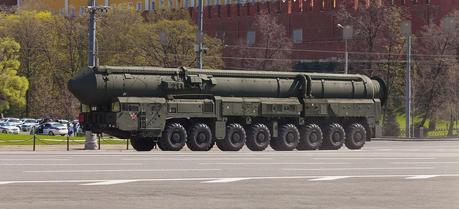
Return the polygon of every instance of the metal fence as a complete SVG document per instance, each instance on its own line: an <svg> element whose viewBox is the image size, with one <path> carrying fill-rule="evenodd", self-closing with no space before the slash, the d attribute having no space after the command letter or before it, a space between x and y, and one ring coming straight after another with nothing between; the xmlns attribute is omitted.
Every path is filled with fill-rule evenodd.
<svg viewBox="0 0 459 209"><path fill-rule="evenodd" d="M1 139L0 137L0 142L6 143L9 145L22 145L27 146L30 142L32 151L36 151L37 147L38 144L49 145L66 145L66 150L70 152L70 148L71 144L78 144L83 145L85 144L85 140L77 139L74 137L67 136L65 139L54 139L46 138L46 136L36 135L31 135L31 137L27 139L16 140L8 139ZM122 144L123 140L126 146L125 150L129 150L130 141L127 139L105 138L104 138L99 135L97 138L98 148L98 150L100 150L103 144L114 144L109 142L117 141L120 142L116 144Z"/></svg>
<svg viewBox="0 0 459 209"><path fill-rule="evenodd" d="M431 138L450 137L459 137L459 128L455 128L452 130L452 134L449 134L449 130L447 129L443 129L427 130L423 129L417 130L414 131L414 136L418 138L426 138L424 137ZM406 129L401 129L400 132L400 137L404 137L406 134Z"/></svg>

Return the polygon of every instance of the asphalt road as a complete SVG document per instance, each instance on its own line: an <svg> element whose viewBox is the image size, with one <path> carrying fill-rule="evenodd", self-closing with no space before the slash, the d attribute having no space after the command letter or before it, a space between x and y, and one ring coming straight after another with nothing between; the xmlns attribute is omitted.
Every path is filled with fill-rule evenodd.
<svg viewBox="0 0 459 209"><path fill-rule="evenodd" d="M76 150L68 152L62 151L0 151L0 209L17 208L212 208L369 208L459 208L459 140L450 141L402 142L398 141L374 141L367 144L363 150L353 151L344 148L338 151L327 151L277 152L270 150L262 152L253 152L246 150L238 152L221 152L215 149L209 152L166 152L156 151L140 153L131 150L89 151Z"/></svg>

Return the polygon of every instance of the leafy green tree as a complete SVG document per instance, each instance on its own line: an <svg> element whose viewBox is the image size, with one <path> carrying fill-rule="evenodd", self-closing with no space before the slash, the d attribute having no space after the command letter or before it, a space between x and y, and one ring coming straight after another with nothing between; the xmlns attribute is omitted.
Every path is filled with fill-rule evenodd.
<svg viewBox="0 0 459 209"><path fill-rule="evenodd" d="M67 89L67 81L87 65L87 16L67 17L42 10L36 5L30 5L13 13L0 13L0 37L11 37L22 47L18 49L18 57L20 64L17 70L18 75L26 77L30 83L25 98L24 105L15 105L14 111L9 111L10 115L18 116L39 117L50 116L64 118L73 118L77 115L79 103ZM195 65L196 57L194 50L194 45L196 38L196 29L185 10L175 11L164 11L141 15L137 11L122 9L113 9L107 14L98 17L98 52L101 65L123 65L171 67L186 66L191 67ZM222 44L218 39L205 36L204 41L208 51L204 57L205 67L214 68L220 67L223 63L221 58Z"/></svg>
<svg viewBox="0 0 459 209"><path fill-rule="evenodd" d="M53 15L49 12L44 11L24 10L19 10L16 14L12 14L0 16L0 33L13 38L22 46L19 52L19 56L22 64L18 72L29 79L30 85L26 95L26 104L24 109L15 111L14 115L19 116L37 117L50 116L65 118L73 118L77 112L78 101L69 93L66 86L68 80L85 65L86 61L87 30L85 26L87 24L84 17L74 18L66 18L60 15Z"/></svg>
<svg viewBox="0 0 459 209"><path fill-rule="evenodd" d="M419 62L416 67L416 72L414 75L414 99L416 107L416 112L422 120L417 125L423 128L429 120L429 130L435 129L436 121L441 113L450 111L451 116L455 114L455 108L450 108L455 106L459 101L457 97L457 81L458 77L456 72L458 64L455 56L459 39L456 31L448 29L445 22L448 19L444 18L439 24L432 24L424 27L422 32L419 34L420 38L415 43L419 46L416 53L423 54L428 54L428 56L424 56ZM451 117L450 125L454 122L454 117ZM456 26L451 27L455 28Z"/></svg>
<svg viewBox="0 0 459 209"><path fill-rule="evenodd" d="M293 46L292 40L288 37L286 28L280 24L277 17L267 13L267 11L263 11L262 14L256 16L252 26L253 30L257 35L254 36L255 42L253 45L249 45L246 40L241 40L242 43L246 43L238 50L242 60L230 60L240 64L235 67L241 67L244 69L263 70L276 71L284 71L291 70L293 66L291 59L291 50Z"/></svg>
<svg viewBox="0 0 459 209"><path fill-rule="evenodd" d="M350 2L341 4L337 13L337 20L340 25L351 25L354 29L353 37L349 44L350 52L350 59L355 60L361 60L362 64L351 64L351 73L359 73L376 75L384 79L387 85L387 92L389 96L384 108L383 123L389 125L383 130L388 130L387 134L392 135L395 133L390 133L397 124L393 122L396 115L396 110L403 104L401 99L404 94L404 69L403 56L405 40L402 35L400 29L401 22L409 16L407 12L401 7L384 3L380 5L378 0L358 0L358 8L350 8L355 5L349 5Z"/></svg>
<svg viewBox="0 0 459 209"><path fill-rule="evenodd" d="M0 113L8 109L13 105L18 106L25 106L25 95L28 88L29 84L28 80L23 76L16 75L20 65L19 59L19 55L20 45L11 38L1 38L0 41Z"/></svg>
<svg viewBox="0 0 459 209"><path fill-rule="evenodd" d="M157 13L146 14L144 18L134 11L118 9L115 11L111 11L101 19L99 26L98 42L101 65L127 65L148 66L177 67L181 66L194 67L196 62L196 54L194 50L196 41L196 34L197 28L191 21L187 13L181 10L175 14L171 11L161 11ZM208 49L204 57L204 67L209 68L217 68L222 66L223 62L221 56L223 45L219 39L206 36L204 38L204 45Z"/></svg>
<svg viewBox="0 0 459 209"><path fill-rule="evenodd" d="M196 27L187 20L159 20L158 22L152 23L146 25L139 35L141 42L138 43L139 55L143 57L147 65L170 67L178 67L183 66L194 67L196 62L196 55L194 48L196 41ZM206 55L204 55L204 66L208 68L219 68L223 63L220 57L220 53L222 49L222 44L219 40L205 36L204 41L205 48L208 48Z"/></svg>
<svg viewBox="0 0 459 209"><path fill-rule="evenodd" d="M56 109L50 105L47 105L53 101L53 100L50 96L51 89L49 84L52 83L48 75L52 74L53 69L49 64L50 58L44 51L48 48L48 44L51 37L48 34L52 29L45 27L44 23L51 20L51 13L47 12L41 12L22 10L20 10L15 14L4 16L1 22L3 33L15 39L21 46L19 54L21 65L18 73L26 77L30 81L30 86L26 94L26 104L24 112L24 115L31 117L38 117L42 116L43 112L48 112L47 108Z"/></svg>
<svg viewBox="0 0 459 209"><path fill-rule="evenodd" d="M336 15L338 23L342 25L352 25L354 29L354 36L350 44L351 51L364 52L356 54L354 53L353 57L357 58L358 55L365 60L367 70L368 69L373 69L374 59L381 58L379 53L383 52L390 49L389 45L399 42L399 31L400 22L408 17L408 13L403 9L397 5L385 4L384 3L380 5L378 0L358 0L358 7L350 9L349 5L350 1L344 2L340 5Z"/></svg>

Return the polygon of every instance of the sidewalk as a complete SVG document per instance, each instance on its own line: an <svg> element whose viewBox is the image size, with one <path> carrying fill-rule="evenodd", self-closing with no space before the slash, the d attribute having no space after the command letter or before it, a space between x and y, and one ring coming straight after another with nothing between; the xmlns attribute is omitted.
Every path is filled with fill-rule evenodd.
<svg viewBox="0 0 459 209"><path fill-rule="evenodd" d="M5 151L33 151L33 146L31 145L0 145L0 152ZM61 145L36 145L36 151L66 151L67 149L66 143ZM109 144L102 144L101 147L102 148L98 151L109 150L115 150L126 151L126 144L115 144L117 145ZM78 145L70 145L69 150L69 151L76 150L84 150L84 144ZM129 150L133 150L133 149L129 144Z"/></svg>
<svg viewBox="0 0 459 209"><path fill-rule="evenodd" d="M381 138L373 138L372 141L407 141L414 142L431 141L459 141L459 137L454 137L436 138L409 138L411 139L403 138L396 138L385 137Z"/></svg>

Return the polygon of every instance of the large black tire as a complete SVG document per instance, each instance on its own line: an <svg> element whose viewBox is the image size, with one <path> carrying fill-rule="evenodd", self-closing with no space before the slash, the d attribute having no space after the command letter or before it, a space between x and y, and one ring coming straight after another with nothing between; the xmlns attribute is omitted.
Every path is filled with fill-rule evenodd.
<svg viewBox="0 0 459 209"><path fill-rule="evenodd" d="M366 130L364 126L358 123L354 123L347 127L346 132L345 146L349 149L361 149L364 145L366 141L367 137L367 135Z"/></svg>
<svg viewBox="0 0 459 209"><path fill-rule="evenodd" d="M271 137L270 131L266 125L259 123L251 126L248 133L247 137L246 144L249 149L253 151L262 151L266 149L269 146Z"/></svg>
<svg viewBox="0 0 459 209"><path fill-rule="evenodd" d="M291 151L295 149L299 143L300 135L299 131L295 125L291 124L285 124L280 128L279 135L278 137L272 139L270 144L273 149L277 151Z"/></svg>
<svg viewBox="0 0 459 209"><path fill-rule="evenodd" d="M187 134L185 129L181 124L177 123L170 123L166 128L163 133L161 138L158 141L158 146L161 150L166 151L177 151L181 150L184 146L186 142L187 138Z"/></svg>
<svg viewBox="0 0 459 209"><path fill-rule="evenodd" d="M298 150L314 150L319 149L323 142L323 134L321 128L316 124L308 124L300 128L300 141L297 147Z"/></svg>
<svg viewBox="0 0 459 209"><path fill-rule="evenodd" d="M322 147L321 145L320 149L325 150L336 150L340 149L343 145L345 140L345 133L344 129L341 125L337 123L334 123L327 126L323 129L323 135L324 133Z"/></svg>
<svg viewBox="0 0 459 209"><path fill-rule="evenodd" d="M218 148L223 151L239 151L244 145L246 141L246 133L244 129L240 124L234 123L229 125L228 125L226 130L226 134L225 138L216 142Z"/></svg>
<svg viewBox="0 0 459 209"><path fill-rule="evenodd" d="M131 140L130 138L130 143L133 148L137 151L151 151L154 147L156 144L156 142L151 138L132 138Z"/></svg>
<svg viewBox="0 0 459 209"><path fill-rule="evenodd" d="M207 125L203 123L199 123L194 125L193 126L188 135L188 139L186 143L189 149L193 151L206 151L210 150L213 145L213 141L212 132L208 125Z"/></svg>

